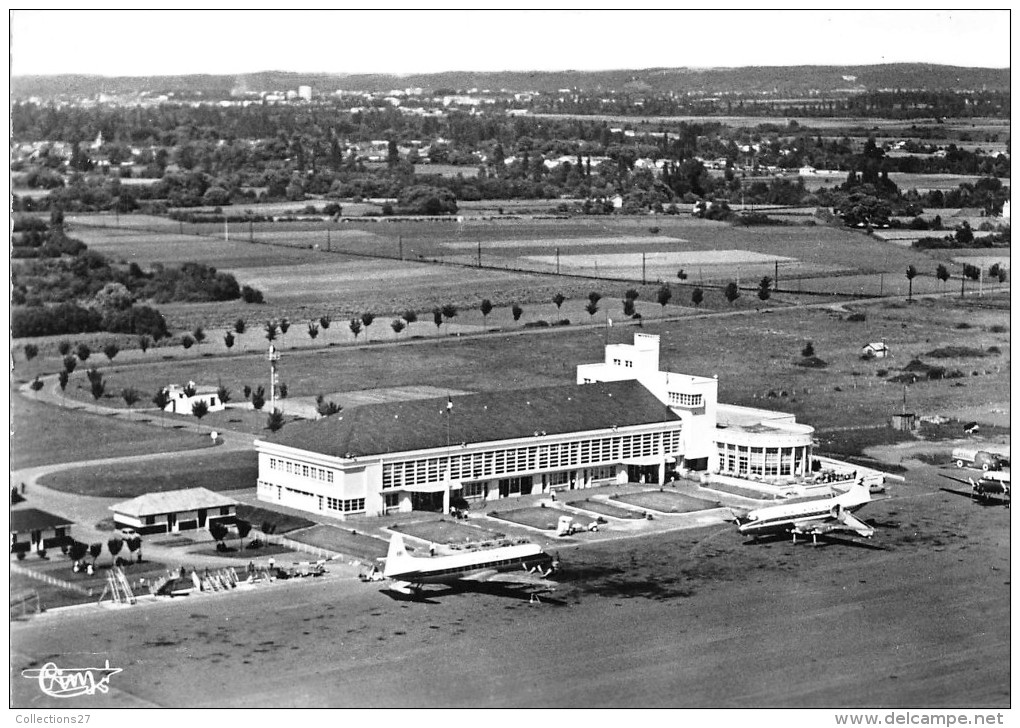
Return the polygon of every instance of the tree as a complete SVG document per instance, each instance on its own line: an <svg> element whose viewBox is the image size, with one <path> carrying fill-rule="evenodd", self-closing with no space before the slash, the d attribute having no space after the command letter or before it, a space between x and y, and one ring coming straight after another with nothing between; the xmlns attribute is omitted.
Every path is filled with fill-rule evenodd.
<svg viewBox="0 0 1020 728"><path fill-rule="evenodd" d="M331 400L327 402L323 394L321 393L316 396L316 408L319 415L324 417L339 413L342 409L342 406Z"/></svg>
<svg viewBox="0 0 1020 728"><path fill-rule="evenodd" d="M188 397L193 397L197 393L197 389L195 384L192 380L183 386L183 393Z"/></svg>
<svg viewBox="0 0 1020 728"><path fill-rule="evenodd" d="M668 285L663 284L657 292L657 301L663 309L668 304L672 297L672 293Z"/></svg>
<svg viewBox="0 0 1020 728"><path fill-rule="evenodd" d="M200 400L193 401L191 409L192 415L200 421L209 411L209 404L204 400Z"/></svg>
<svg viewBox="0 0 1020 728"><path fill-rule="evenodd" d="M317 324L313 322L310 322L307 329L309 337L314 341L317 337L319 332L319 328Z"/></svg>
<svg viewBox="0 0 1020 728"><path fill-rule="evenodd" d="M950 278L950 273L947 267L943 264L938 264L936 271L936 275L937 279L943 283L943 289L945 289L945 284Z"/></svg>
<svg viewBox="0 0 1020 728"><path fill-rule="evenodd" d="M91 369L88 373L91 393L95 400L99 400L104 394L106 385L103 376L95 369Z"/></svg>
<svg viewBox="0 0 1020 728"><path fill-rule="evenodd" d="M622 302L623 304L623 315L627 317L633 317L635 313L635 306L634 299L628 298L624 298Z"/></svg>
<svg viewBox="0 0 1020 728"><path fill-rule="evenodd" d="M267 321L264 328L268 342L272 342L276 339L277 335L277 323L273 321Z"/></svg>
<svg viewBox="0 0 1020 728"><path fill-rule="evenodd" d="M815 352L812 341L808 341L801 351L802 356L806 358L813 357L815 354Z"/></svg>
<svg viewBox="0 0 1020 728"><path fill-rule="evenodd" d="M80 562L89 552L89 546L83 542L77 541L72 541L68 550L68 555L71 560L75 562Z"/></svg>
<svg viewBox="0 0 1020 728"><path fill-rule="evenodd" d="M514 303L511 309L513 318L515 322L519 321L523 313L523 309L518 303Z"/></svg>
<svg viewBox="0 0 1020 728"><path fill-rule="evenodd" d="M107 548L110 554L114 559L115 564L116 562L116 556L122 549L124 545L124 541L118 537L113 537L107 541Z"/></svg>
<svg viewBox="0 0 1020 728"><path fill-rule="evenodd" d="M102 552L102 543L91 543L88 550L89 555L93 557L93 566L95 566L96 561L98 557Z"/></svg>
<svg viewBox="0 0 1020 728"><path fill-rule="evenodd" d="M988 273L989 277L997 280L1001 283L1005 282L1007 278L1007 272L1005 268L998 263L995 263L990 266Z"/></svg>
<svg viewBox="0 0 1020 728"><path fill-rule="evenodd" d="M975 281L979 280L981 276L981 269L977 266L970 264L964 264L964 265L961 277L961 297L963 297L965 293L965 280L968 278Z"/></svg>
<svg viewBox="0 0 1020 728"><path fill-rule="evenodd" d="M83 362L87 361L91 354L91 350L86 343L79 343L76 348L76 354L78 359Z"/></svg>
<svg viewBox="0 0 1020 728"><path fill-rule="evenodd" d="M624 297L628 300L635 301L639 298L639 292L635 289L632 288L627 290Z"/></svg>
<svg viewBox="0 0 1020 728"><path fill-rule="evenodd" d="M964 221L956 231L954 236L957 242L963 245L968 245L973 242L974 238L973 232L968 222Z"/></svg>
<svg viewBox="0 0 1020 728"><path fill-rule="evenodd" d="M409 324L409 325L417 321L417 316L415 310L408 309L402 314L401 318Z"/></svg>
<svg viewBox="0 0 1020 728"><path fill-rule="evenodd" d="M397 318L392 320L390 325L396 336L398 336L403 331L406 326L405 322L401 318Z"/></svg>
<svg viewBox="0 0 1020 728"><path fill-rule="evenodd" d="M593 318L599 309L597 302L593 301L589 301L585 308L589 315Z"/></svg>
<svg viewBox="0 0 1020 728"><path fill-rule="evenodd" d="M914 265L909 265L906 269L905 275L908 280L909 287L908 290L908 301L912 301L912 285L913 279L917 276L918 272Z"/></svg>
<svg viewBox="0 0 1020 728"><path fill-rule="evenodd" d="M320 316L319 323L320 327L324 330L328 330L330 326L331 322L331 318L327 315Z"/></svg>
<svg viewBox="0 0 1020 728"><path fill-rule="evenodd" d="M684 269L680 269L677 274L678 279L682 281L687 279L688 278L688 274L686 273Z"/></svg>
<svg viewBox="0 0 1020 728"><path fill-rule="evenodd" d="M121 390L121 396L126 405L130 408L140 399L140 393L133 388L129 387Z"/></svg>
<svg viewBox="0 0 1020 728"><path fill-rule="evenodd" d="M240 542L239 549L243 549L243 539L248 536L252 528L252 524L244 519L236 518L234 524L239 536Z"/></svg>
<svg viewBox="0 0 1020 728"><path fill-rule="evenodd" d="M39 351L37 346L33 344L26 344L24 347L24 353L27 361L31 361L33 359L37 356Z"/></svg>
<svg viewBox="0 0 1020 728"><path fill-rule="evenodd" d="M64 392L68 383L69 379L69 374L66 370L62 370L58 376L58 381L61 391Z"/></svg>
<svg viewBox="0 0 1020 728"><path fill-rule="evenodd" d="M759 282L757 294L760 300L766 301L771 297L772 282L773 284L772 278L768 276L764 276Z"/></svg>
<svg viewBox="0 0 1020 728"><path fill-rule="evenodd" d="M208 527L211 537L218 543L222 543L228 534L228 529L220 520L209 521Z"/></svg>
<svg viewBox="0 0 1020 728"><path fill-rule="evenodd" d="M366 342L369 338L369 327L373 324L375 317L373 313L366 312L361 315L361 321L364 326L366 337Z"/></svg>
<svg viewBox="0 0 1020 728"><path fill-rule="evenodd" d="M194 338L197 344L203 343L206 337L203 327L199 324L192 333L193 338Z"/></svg>
<svg viewBox="0 0 1020 728"><path fill-rule="evenodd" d="M139 347L143 353L146 353L151 344L151 340L149 336L141 335L138 340Z"/></svg>
<svg viewBox="0 0 1020 728"><path fill-rule="evenodd" d="M166 407L170 404L170 397L168 391L164 388L160 388L152 398L153 404L160 410L161 420L161 426L162 424L162 417Z"/></svg>
<svg viewBox="0 0 1020 728"><path fill-rule="evenodd" d="M287 318L282 318L279 325L281 336L285 337L285 336L289 329L290 324Z"/></svg>
<svg viewBox="0 0 1020 728"><path fill-rule="evenodd" d="M452 304L444 304L441 308L442 314L447 323L447 332L449 329L449 322L458 315L458 310L456 306Z"/></svg>
<svg viewBox="0 0 1020 728"><path fill-rule="evenodd" d="M561 293L558 293L553 297L552 301L557 307L558 311L560 309L563 303L567 300L565 296Z"/></svg>
<svg viewBox="0 0 1020 728"><path fill-rule="evenodd" d="M243 318L238 318L234 325L234 330L238 337L238 341L239 349L244 350L241 346L240 338L242 334L246 332L246 323Z"/></svg>
<svg viewBox="0 0 1020 728"><path fill-rule="evenodd" d="M73 373L77 365L77 361L76 356L68 355L63 358L63 363L64 369L68 374Z"/></svg>
<svg viewBox="0 0 1020 728"><path fill-rule="evenodd" d="M259 385L252 393L251 398L252 405L255 410L261 410L265 403L265 391L263 386Z"/></svg>
<svg viewBox="0 0 1020 728"><path fill-rule="evenodd" d="M184 335L181 340L182 347L186 350L191 348L194 344L194 340L188 335Z"/></svg>
<svg viewBox="0 0 1020 728"><path fill-rule="evenodd" d="M38 375L36 375L34 380L31 382L30 387L32 390L37 392L42 389L44 385L42 381L40 380Z"/></svg>
<svg viewBox="0 0 1020 728"><path fill-rule="evenodd" d="M600 293L592 291L588 295L588 300L592 303L597 305L600 300L601 300L602 296Z"/></svg>
<svg viewBox="0 0 1020 728"><path fill-rule="evenodd" d="M224 333L224 343L228 350L232 349L235 342L234 336L229 330Z"/></svg>
<svg viewBox="0 0 1020 728"><path fill-rule="evenodd" d="M362 329L362 323L360 319L355 317L350 320L349 325L350 330L354 336L355 340L356 340Z"/></svg>
<svg viewBox="0 0 1020 728"><path fill-rule="evenodd" d="M61 340L58 345L58 351L61 356L66 356L70 354L71 350L71 343L66 340Z"/></svg>
<svg viewBox="0 0 1020 728"><path fill-rule="evenodd" d="M693 304L698 308L702 302L704 298L704 294L703 290L699 287L695 287L692 292L691 300Z"/></svg>
<svg viewBox="0 0 1020 728"><path fill-rule="evenodd" d="M231 397L231 390L221 383L220 383L217 389L217 395L220 401L224 404L230 401Z"/></svg>
<svg viewBox="0 0 1020 728"><path fill-rule="evenodd" d="M288 387L286 383L280 383L279 388L279 395L281 399L288 397Z"/></svg>
<svg viewBox="0 0 1020 728"><path fill-rule="evenodd" d="M284 425L283 413L278 409L274 409L272 413L268 416L266 427L272 432L276 432L281 429Z"/></svg>
<svg viewBox="0 0 1020 728"><path fill-rule="evenodd" d="M116 343L110 342L103 348L103 352L110 362L116 357L120 350Z"/></svg>
<svg viewBox="0 0 1020 728"><path fill-rule="evenodd" d="M137 562L141 563L142 559L141 547L142 541L141 537L136 535L136 536L126 539L125 543L130 553L138 552Z"/></svg>
<svg viewBox="0 0 1020 728"><path fill-rule="evenodd" d="M488 299L483 299L480 306L480 310L483 316L483 327L487 327L487 317L493 309L493 303Z"/></svg>
<svg viewBox="0 0 1020 728"><path fill-rule="evenodd" d="M246 401L250 398L252 391L250 386L246 384L243 388L243 395Z"/></svg>
<svg viewBox="0 0 1020 728"><path fill-rule="evenodd" d="M442 309L437 306L432 311L434 323L438 330L441 328L443 320L442 317Z"/></svg>
<svg viewBox="0 0 1020 728"><path fill-rule="evenodd" d="M724 295L729 303L733 304L740 296L739 288L736 283L731 281L726 287L724 291Z"/></svg>

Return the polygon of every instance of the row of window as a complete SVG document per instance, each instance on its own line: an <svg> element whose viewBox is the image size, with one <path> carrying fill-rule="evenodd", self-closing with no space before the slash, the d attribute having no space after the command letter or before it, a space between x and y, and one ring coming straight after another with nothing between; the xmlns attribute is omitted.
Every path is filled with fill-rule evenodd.
<svg viewBox="0 0 1020 728"><path fill-rule="evenodd" d="M272 470L278 470L285 473L298 475L330 483L334 482L334 475L333 471L290 461L271 457L269 460L269 468Z"/></svg>
<svg viewBox="0 0 1020 728"><path fill-rule="evenodd" d="M617 366L623 366L626 368L632 368L633 364L632 360L625 360L621 361L621 359L614 359L613 364Z"/></svg>
<svg viewBox="0 0 1020 728"><path fill-rule="evenodd" d="M681 450L681 433L679 428L666 431L611 436L560 443L494 450L443 457L423 458L382 464L382 484L384 489L439 482L446 480L479 480L512 473L558 470L593 464L618 462L632 458L679 454Z"/></svg>
<svg viewBox="0 0 1020 728"><path fill-rule="evenodd" d="M339 499L326 497L326 505L328 510L333 510L345 513L361 513L365 511L365 498L347 499Z"/></svg>
<svg viewBox="0 0 1020 728"><path fill-rule="evenodd" d="M810 455L808 447L774 448L751 447L722 443L717 443L719 459L719 472L743 475L784 476L805 474L805 464L809 461Z"/></svg>
<svg viewBox="0 0 1020 728"><path fill-rule="evenodd" d="M669 401L671 405L691 407L700 407L703 402L702 394L688 394L676 392L669 392Z"/></svg>
<svg viewBox="0 0 1020 728"><path fill-rule="evenodd" d="M356 513L364 513L366 509L365 498L340 499L319 495L309 492L289 487L280 486L266 481L258 480L258 488L271 497L275 494L276 501L283 501L285 493L288 500L297 497L317 502L317 510L322 511L326 509L347 514Z"/></svg>

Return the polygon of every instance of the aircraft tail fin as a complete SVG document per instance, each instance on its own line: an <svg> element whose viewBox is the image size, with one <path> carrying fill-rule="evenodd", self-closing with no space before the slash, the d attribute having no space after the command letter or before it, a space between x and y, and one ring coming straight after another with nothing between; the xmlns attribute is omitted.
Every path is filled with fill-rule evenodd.
<svg viewBox="0 0 1020 728"><path fill-rule="evenodd" d="M390 541L384 569L384 576L390 576L395 573L399 573L401 569L400 565L413 558L407 552L402 535L398 533L393 533Z"/></svg>

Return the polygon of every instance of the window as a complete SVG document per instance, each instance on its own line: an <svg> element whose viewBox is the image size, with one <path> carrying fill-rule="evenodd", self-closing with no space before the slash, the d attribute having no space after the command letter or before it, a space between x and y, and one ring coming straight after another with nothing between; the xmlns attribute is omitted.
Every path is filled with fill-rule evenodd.
<svg viewBox="0 0 1020 728"><path fill-rule="evenodd" d="M226 516L230 515L230 506L224 506L220 508L220 515L222 516Z"/></svg>
<svg viewBox="0 0 1020 728"><path fill-rule="evenodd" d="M305 477L308 477L309 473L309 469L307 465L303 465L301 474Z"/></svg>
<svg viewBox="0 0 1020 728"><path fill-rule="evenodd" d="M391 508L398 507L400 502L400 493L387 493L383 495L384 503L385 508Z"/></svg>
<svg viewBox="0 0 1020 728"><path fill-rule="evenodd" d="M633 366L633 362L630 360L626 360L624 363L625 367L630 368L634 367Z"/></svg>
<svg viewBox="0 0 1020 728"><path fill-rule="evenodd" d="M145 524L147 525L151 525L155 524L155 516L146 516L145 519Z"/></svg>
<svg viewBox="0 0 1020 728"><path fill-rule="evenodd" d="M619 359L614 359L613 362L614 365L619 366L621 365L621 360Z"/></svg>
<svg viewBox="0 0 1020 728"><path fill-rule="evenodd" d="M270 469L275 470L277 467L277 460L274 458L270 458L269 461L269 465Z"/></svg>

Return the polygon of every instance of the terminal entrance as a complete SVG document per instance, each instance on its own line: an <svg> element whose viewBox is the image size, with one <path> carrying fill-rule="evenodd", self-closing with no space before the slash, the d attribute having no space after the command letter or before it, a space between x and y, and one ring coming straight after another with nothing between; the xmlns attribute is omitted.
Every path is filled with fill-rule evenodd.
<svg viewBox="0 0 1020 728"><path fill-rule="evenodd" d="M412 510L417 511L443 512L444 492L412 492L411 496Z"/></svg>
<svg viewBox="0 0 1020 728"><path fill-rule="evenodd" d="M628 482L633 483L638 483L659 484L659 465L627 465Z"/></svg>

